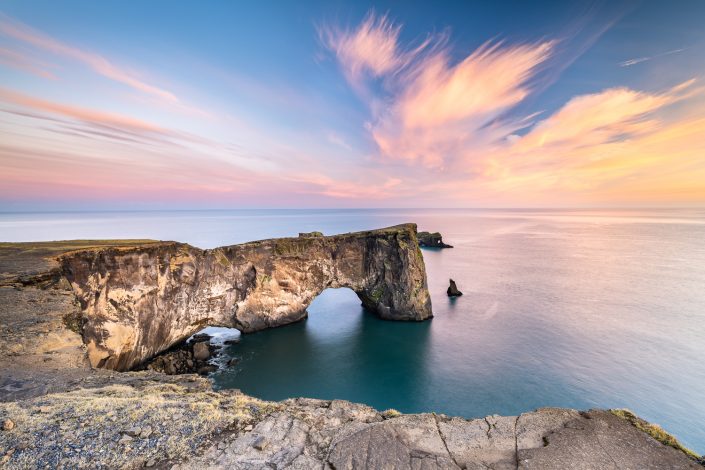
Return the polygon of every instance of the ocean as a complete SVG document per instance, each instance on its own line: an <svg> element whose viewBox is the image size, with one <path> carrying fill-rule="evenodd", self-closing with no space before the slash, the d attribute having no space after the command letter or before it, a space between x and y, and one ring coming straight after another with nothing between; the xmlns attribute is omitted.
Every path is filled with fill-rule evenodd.
<svg viewBox="0 0 705 470"><path fill-rule="evenodd" d="M454 249L423 249L435 318L425 323L384 322L362 308L355 294L348 289L326 290L311 304L307 321L242 337L240 342L224 349L225 356L239 358L238 364L212 375L216 388L236 388L260 398L274 400L300 396L363 402L379 409L393 408L406 413L430 411L468 417L515 414L545 406L581 408L626 408L667 429L698 454L705 451L705 210L516 210L383 209L377 210L260 210L140 212L0 213L0 241L30 241L85 238L148 238L183 241L205 248L317 230L330 234L382 227L415 221L421 230L440 231ZM453 278L464 295L453 300L445 296L449 278Z"/></svg>

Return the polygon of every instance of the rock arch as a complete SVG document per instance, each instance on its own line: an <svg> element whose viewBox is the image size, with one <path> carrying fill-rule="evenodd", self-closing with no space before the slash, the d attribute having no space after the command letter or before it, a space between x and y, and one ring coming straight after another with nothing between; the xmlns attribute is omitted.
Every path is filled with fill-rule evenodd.
<svg viewBox="0 0 705 470"><path fill-rule="evenodd" d="M125 371L161 352L207 325L233 327L247 333L291 323L306 318L308 305L326 288L348 287L358 295L364 306L384 319L421 321L433 317L422 255L418 246L415 224L405 224L384 229L328 236L315 232L302 234L297 238L270 239L207 250L202 250L183 243L166 242L127 248L112 247L71 253L62 258L62 269L73 288L82 310L83 336L91 366Z"/></svg>

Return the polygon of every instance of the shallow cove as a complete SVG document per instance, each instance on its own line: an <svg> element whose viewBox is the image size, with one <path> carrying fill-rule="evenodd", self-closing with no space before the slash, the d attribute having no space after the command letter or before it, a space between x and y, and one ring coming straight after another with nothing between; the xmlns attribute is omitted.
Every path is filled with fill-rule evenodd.
<svg viewBox="0 0 705 470"><path fill-rule="evenodd" d="M358 298L351 289L326 289L310 306L308 319L288 326L240 336L241 341L224 349L225 356L239 358L237 365L215 374L214 378L218 388L237 388L265 399L276 400L297 396L347 399L366 403L381 409L393 407L409 409L424 408L427 395L419 386L425 382L428 342L431 326L430 322L395 322L382 320L362 307ZM399 391L408 396L402 404L399 400Z"/></svg>

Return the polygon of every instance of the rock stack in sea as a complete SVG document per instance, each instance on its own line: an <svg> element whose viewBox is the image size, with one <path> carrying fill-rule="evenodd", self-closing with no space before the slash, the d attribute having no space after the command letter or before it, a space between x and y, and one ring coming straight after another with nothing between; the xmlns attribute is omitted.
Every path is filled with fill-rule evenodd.
<svg viewBox="0 0 705 470"><path fill-rule="evenodd" d="M419 246L423 247L436 248L453 248L453 246L443 242L442 235L438 232L418 232L417 235Z"/></svg>
<svg viewBox="0 0 705 470"><path fill-rule="evenodd" d="M462 296L463 294L457 287L456 283L453 279L449 279L449 286L447 290L447 294L449 297L453 297Z"/></svg>

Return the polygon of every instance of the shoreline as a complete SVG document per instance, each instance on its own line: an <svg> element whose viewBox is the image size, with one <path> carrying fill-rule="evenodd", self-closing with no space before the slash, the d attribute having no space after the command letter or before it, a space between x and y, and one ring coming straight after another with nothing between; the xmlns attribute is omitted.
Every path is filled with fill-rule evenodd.
<svg viewBox="0 0 705 470"><path fill-rule="evenodd" d="M694 459L644 433L643 422L604 410L580 411L549 408L512 417L491 416L477 419L456 418L428 413L403 415L390 410L381 413L365 405L336 400L292 399L271 403L231 390L213 390L210 381L193 375L169 375L153 372L118 372L90 368L85 356L86 350L74 320L79 306L65 278L57 274L55 257L70 250L94 247L86 242L57 242L53 243L0 244L0 314L4 340L0 345L0 421L10 428L0 432L0 458L6 469L63 465L81 468L190 468L194 466L248 468L361 468L372 463L405 467L452 468L491 465L495 468L560 468L580 462L583 468L634 468L655 462L682 468L701 468ZM101 245L151 242L90 242Z"/></svg>

